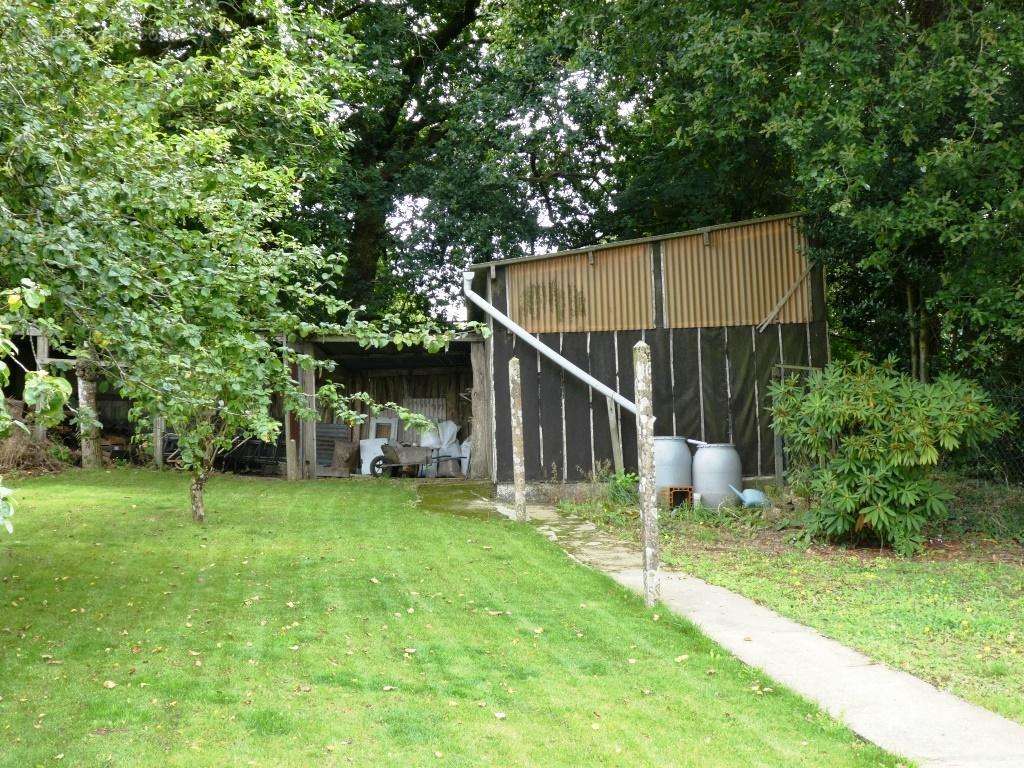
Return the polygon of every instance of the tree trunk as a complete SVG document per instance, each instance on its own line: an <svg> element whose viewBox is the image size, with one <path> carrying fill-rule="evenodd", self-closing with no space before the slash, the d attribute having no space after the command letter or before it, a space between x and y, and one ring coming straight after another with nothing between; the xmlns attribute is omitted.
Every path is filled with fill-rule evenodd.
<svg viewBox="0 0 1024 768"><path fill-rule="evenodd" d="M203 523L205 519L204 487L208 477L207 471L201 471L194 474L190 487L190 499L194 522Z"/></svg>
<svg viewBox="0 0 1024 768"><path fill-rule="evenodd" d="M918 369L919 381L923 383L928 383L929 345L930 341L929 334L929 323L924 311L923 306L919 301L919 308L920 312L918 322L918 346L919 356Z"/></svg>
<svg viewBox="0 0 1024 768"><path fill-rule="evenodd" d="M919 336L917 325L919 314L913 285L908 283L906 287L907 305L907 317L909 344L910 374L913 379L919 379Z"/></svg>
<svg viewBox="0 0 1024 768"><path fill-rule="evenodd" d="M388 236L387 223L387 207L376 200L364 199L357 206L353 220L347 266L343 280L343 295L354 303L368 303L373 295L373 288L377 275L379 266L385 259Z"/></svg>
<svg viewBox="0 0 1024 768"><path fill-rule="evenodd" d="M102 469L102 452L100 440L100 426L98 420L97 397L97 372L89 356L82 356L76 362L76 371L78 395L78 414L81 455L81 464L84 469Z"/></svg>

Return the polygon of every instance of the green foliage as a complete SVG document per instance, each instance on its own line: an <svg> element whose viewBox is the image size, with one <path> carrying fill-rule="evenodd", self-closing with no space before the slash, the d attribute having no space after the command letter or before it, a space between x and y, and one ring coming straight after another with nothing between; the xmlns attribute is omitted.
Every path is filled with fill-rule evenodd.
<svg viewBox="0 0 1024 768"><path fill-rule="evenodd" d="M61 377L51 375L45 371L28 371L26 375L23 396L25 403L35 412L34 422L43 427L51 427L62 422L64 414L63 410L71 395L72 389L70 382Z"/></svg>
<svg viewBox="0 0 1024 768"><path fill-rule="evenodd" d="M511 166L518 151L528 150L539 164L532 193L553 202L545 235L552 240L602 236L652 234L769 213L804 210L813 257L828 266L833 329L856 349L910 358L909 331L923 337L934 370L1016 369L1024 338L1024 24L1020 3L1007 1L894 3L882 0L741 3L737 0L685 0L662 3L628 0L600 3L580 0L559 4L558 27L549 26L550 4L511 3L505 56L521 66L532 89L517 120L496 121L493 133L505 137L499 126L529 126L504 140L502 162ZM599 150L575 163L560 163L559 147L577 145L584 136ZM559 83L567 94L549 116L533 99ZM559 133L534 148L535 114ZM587 100L575 96L573 83L586 92Z"/></svg>
<svg viewBox="0 0 1024 768"><path fill-rule="evenodd" d="M833 363L823 371L812 373L804 383L792 377L772 385L774 427L783 436L794 471L794 483L803 486L810 496L809 531L833 539L860 539L870 535L906 555L920 549L924 524L944 514L949 496L930 475L942 454L995 437L1006 428L1006 420L991 406L987 394L973 383L945 375L932 384L924 384L896 372L891 361L881 367L859 358L847 363Z"/></svg>
<svg viewBox="0 0 1024 768"><path fill-rule="evenodd" d="M14 515L14 509L11 497L14 493L12 489L0 485L0 523L9 533L13 533L13 525L10 518Z"/></svg>
<svg viewBox="0 0 1024 768"><path fill-rule="evenodd" d="M270 414L275 397L297 414L311 417L315 405L299 388L292 369L325 367L295 347L309 335L349 333L366 347L393 343L442 349L454 330L422 317L386 317L371 323L338 297L346 259L292 235L288 223L302 201L302 183L342 155L351 135L341 126L339 97L355 87L354 45L329 10L270 3L100 1L94 2L3 4L0 8L0 151L5 159L0 175L0 285L21 286L7 292L11 311L26 307L55 343L96 364L134 404L132 415L142 425L158 414L179 437L182 464L203 482L217 454L245 436L273 440L281 426ZM67 385L54 377L32 374L25 395L43 423L55 423ZM349 395L338 393L333 404L342 406ZM35 289L29 279L46 285L48 294Z"/></svg>
<svg viewBox="0 0 1024 768"><path fill-rule="evenodd" d="M22 365L17 359L17 347L13 340L14 334L25 331L32 315L42 305L48 294L47 289L24 277L15 286L0 292L0 358L7 358L17 365ZM26 371L23 398L34 423L45 427L52 426L60 422L71 393L70 384L64 378L49 375L46 371ZM27 431L26 425L14 418L8 409L5 398L0 397L0 439L8 437L15 426ZM9 381L10 370L6 362L0 359L0 386L5 386Z"/></svg>
<svg viewBox="0 0 1024 768"><path fill-rule="evenodd" d="M635 473L623 472L617 472L609 477L607 481L607 497L610 502L622 506L638 505L639 501L639 478Z"/></svg>

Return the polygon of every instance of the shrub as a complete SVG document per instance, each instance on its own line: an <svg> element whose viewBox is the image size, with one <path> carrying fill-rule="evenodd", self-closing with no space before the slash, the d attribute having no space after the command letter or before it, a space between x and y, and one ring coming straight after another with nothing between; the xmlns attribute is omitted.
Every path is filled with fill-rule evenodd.
<svg viewBox="0 0 1024 768"><path fill-rule="evenodd" d="M795 485L802 486L811 501L807 519L809 533L835 540L861 540L873 537L904 555L920 550L924 523L945 513L949 497L930 476L941 454L992 439L1008 428L1008 419L992 406L986 393L974 383L946 375L927 385L897 372L891 359L879 367L860 357L847 363L834 363L822 371L812 373L803 383L792 377L772 385L774 426L784 438Z"/></svg>
<svg viewBox="0 0 1024 768"><path fill-rule="evenodd" d="M620 472L612 475L607 479L608 487L607 492L608 500L617 505L630 506L639 504L638 492L639 488L639 477L633 473Z"/></svg>

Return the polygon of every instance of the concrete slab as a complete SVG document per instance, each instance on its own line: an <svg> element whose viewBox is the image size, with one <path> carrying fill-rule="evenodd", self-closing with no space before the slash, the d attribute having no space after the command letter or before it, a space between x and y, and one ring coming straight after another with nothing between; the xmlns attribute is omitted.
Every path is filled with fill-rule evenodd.
<svg viewBox="0 0 1024 768"><path fill-rule="evenodd" d="M909 674L875 662L864 655L730 591L684 574L661 572L661 598L667 607L694 622L705 634L743 661L815 703L863 738L929 768L1024 768L1024 726L949 694ZM562 516L550 506L530 505L530 519L543 533L564 546L573 558L604 571L621 584L639 593L643 583L638 550L596 529L592 524Z"/></svg>

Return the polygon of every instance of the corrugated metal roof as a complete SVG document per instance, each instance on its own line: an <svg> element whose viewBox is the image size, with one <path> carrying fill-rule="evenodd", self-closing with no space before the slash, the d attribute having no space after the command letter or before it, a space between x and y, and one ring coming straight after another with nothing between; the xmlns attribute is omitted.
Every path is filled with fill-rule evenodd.
<svg viewBox="0 0 1024 768"><path fill-rule="evenodd" d="M673 238L707 233L750 224L797 218L803 214L795 212L733 222L654 236L594 244L579 248L507 259L498 259L471 264L468 269L475 271L521 263L551 259L576 254L586 254L612 248L643 244L649 244Z"/></svg>
<svg viewBox="0 0 1024 768"><path fill-rule="evenodd" d="M548 259L517 263L509 266L507 272L509 315L532 333L567 331L593 331L650 328L654 326L653 309L653 276L650 257L651 245L636 244L603 249L598 253L569 253L556 260Z"/></svg>
<svg viewBox="0 0 1024 768"><path fill-rule="evenodd" d="M799 323L811 321L810 282L807 278L806 242L793 221L778 218L719 229L706 235L701 233L667 239L662 243L665 311L666 326L679 328L748 325L758 324L770 315L781 300L785 300L773 322Z"/></svg>

